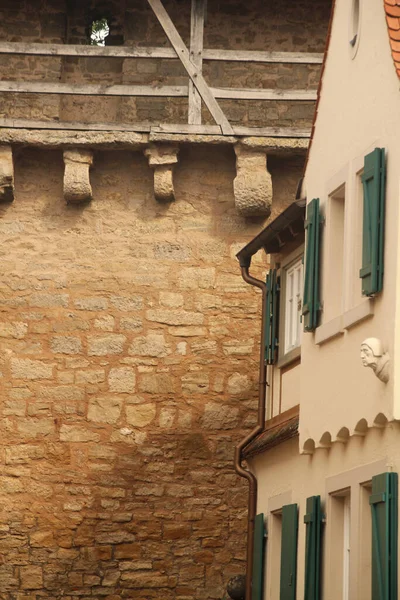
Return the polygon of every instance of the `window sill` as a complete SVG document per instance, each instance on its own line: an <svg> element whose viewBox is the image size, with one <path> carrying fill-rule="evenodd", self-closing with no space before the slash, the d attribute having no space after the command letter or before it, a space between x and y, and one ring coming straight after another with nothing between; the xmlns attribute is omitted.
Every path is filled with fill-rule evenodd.
<svg viewBox="0 0 400 600"><path fill-rule="evenodd" d="M374 315L374 306L373 299L367 298L360 303L360 304L328 322L323 324L316 329L315 336L315 343L318 345L322 344L340 335L344 334L345 330L351 329L354 326L370 317Z"/></svg>
<svg viewBox="0 0 400 600"><path fill-rule="evenodd" d="M282 368L297 360L301 357L301 347L300 346L296 348L295 348L284 355L277 360L276 367L278 368Z"/></svg>

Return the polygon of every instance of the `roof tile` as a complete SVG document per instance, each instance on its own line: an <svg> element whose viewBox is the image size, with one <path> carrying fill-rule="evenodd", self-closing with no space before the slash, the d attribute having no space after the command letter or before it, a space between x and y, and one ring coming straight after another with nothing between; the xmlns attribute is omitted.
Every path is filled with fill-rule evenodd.
<svg viewBox="0 0 400 600"><path fill-rule="evenodd" d="M397 41L392 39L391 38L390 43L392 50L393 58L395 58L394 55L394 53L399 53L400 51L400 41Z"/></svg>
<svg viewBox="0 0 400 600"><path fill-rule="evenodd" d="M400 16L400 6L392 6L388 4L385 4L386 11L387 15L398 17Z"/></svg>
<svg viewBox="0 0 400 600"><path fill-rule="evenodd" d="M397 31L393 30L389 30L390 34L390 36L391 40L395 40L400 41L400 30Z"/></svg>
<svg viewBox="0 0 400 600"><path fill-rule="evenodd" d="M400 28L399 18L397 17L392 17L387 15L386 18L389 29L399 30ZM386 9L386 4L385 7Z"/></svg>

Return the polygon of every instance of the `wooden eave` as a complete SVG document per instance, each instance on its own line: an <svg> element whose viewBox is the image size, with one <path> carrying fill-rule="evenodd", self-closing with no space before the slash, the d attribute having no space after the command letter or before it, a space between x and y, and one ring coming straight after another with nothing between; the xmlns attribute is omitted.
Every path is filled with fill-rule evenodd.
<svg viewBox="0 0 400 600"><path fill-rule="evenodd" d="M264 431L262 432L243 449L242 454L243 458L248 459L263 453L280 444L293 438L298 436L299 416L299 405L269 420L266 424Z"/></svg>
<svg viewBox="0 0 400 600"><path fill-rule="evenodd" d="M305 200L300 200L294 202L288 207L273 221L254 238L236 255L241 266L249 266L253 255L263 248L267 254L281 252L283 247L288 243L292 242L296 237L304 231L305 209Z"/></svg>

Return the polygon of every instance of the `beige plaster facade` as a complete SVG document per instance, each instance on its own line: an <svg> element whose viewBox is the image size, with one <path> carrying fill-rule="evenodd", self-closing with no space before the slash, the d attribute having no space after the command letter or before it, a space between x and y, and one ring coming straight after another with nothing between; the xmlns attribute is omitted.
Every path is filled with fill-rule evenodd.
<svg viewBox="0 0 400 600"><path fill-rule="evenodd" d="M319 197L324 222L322 226L321 289L322 308L319 326L311 333L302 332L301 343L296 355L267 368L267 420L299 404L298 436L248 458L249 464L258 481L257 513L264 513L268 532L264 599L278 600L281 539L281 507L295 502L299 509L299 534L297 550L297 598L304 597L305 527L306 498L320 494L324 513L322 563L322 597L326 600L366 600L371 597L371 513L369 503L372 477L383 472L400 472L399 434L399 326L399 212L400 154L399 79L393 64L384 6L380 0L359 3L359 23L354 23L353 2L335 0L331 34L317 106L315 126L300 196L310 201ZM377 147L386 149L386 203L383 290L373 298L362 296L359 274L362 250L362 174L365 156ZM388 382L380 380L371 369L364 368L360 356L361 343L368 338L378 338L389 358ZM300 242L294 247L275 255L271 263L279 266L303 251ZM344 535L348 535L349 562L344 561ZM349 531L344 534L345 510L351 514L347 521ZM353 48L349 41L355 32L358 36ZM348 580L346 592L343 581Z"/></svg>

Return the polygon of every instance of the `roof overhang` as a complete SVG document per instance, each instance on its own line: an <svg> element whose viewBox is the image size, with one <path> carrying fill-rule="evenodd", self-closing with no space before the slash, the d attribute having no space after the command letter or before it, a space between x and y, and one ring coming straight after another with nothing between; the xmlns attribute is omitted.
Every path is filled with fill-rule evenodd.
<svg viewBox="0 0 400 600"><path fill-rule="evenodd" d="M280 252L285 245L291 242L300 234L304 231L304 226L306 206L306 200L302 199L291 203L283 212L244 247L236 255L239 261L241 267L250 267L252 256L263 248L267 254Z"/></svg>

